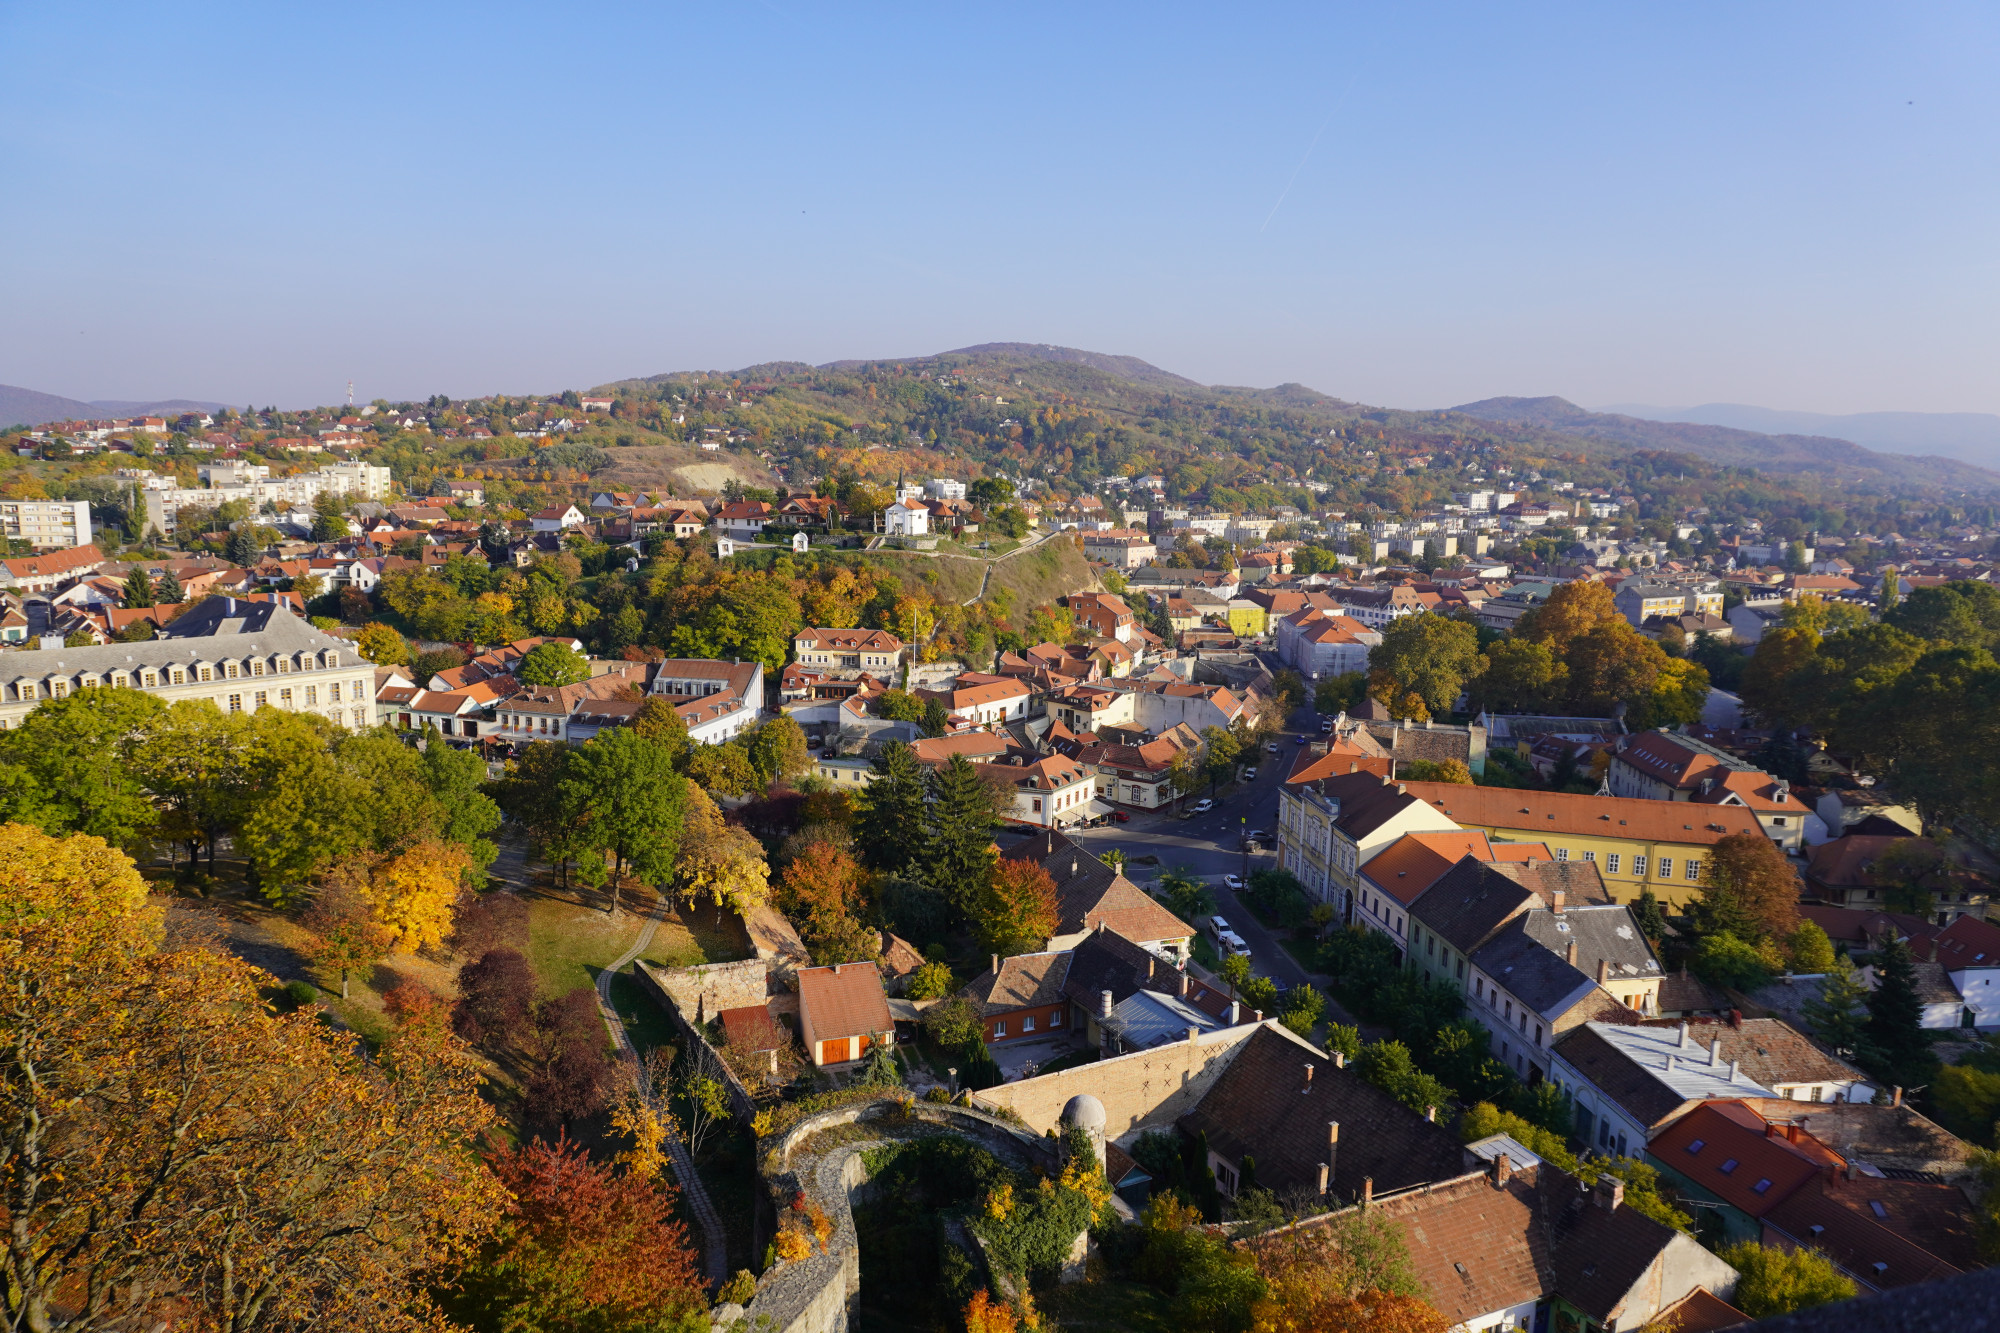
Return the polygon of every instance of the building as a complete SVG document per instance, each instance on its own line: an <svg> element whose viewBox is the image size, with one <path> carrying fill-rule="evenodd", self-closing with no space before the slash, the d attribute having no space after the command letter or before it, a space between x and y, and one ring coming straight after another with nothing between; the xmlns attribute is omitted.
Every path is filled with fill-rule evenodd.
<svg viewBox="0 0 2000 1333"><path fill-rule="evenodd" d="M1718 617L1723 615L1724 594L1717 585L1668 585L1629 579L1620 584L1613 597L1615 609L1635 628L1643 627L1648 620L1657 617L1677 618L1683 615L1708 615Z"/></svg>
<svg viewBox="0 0 2000 1333"><path fill-rule="evenodd" d="M1101 563L1121 572L1133 570L1152 564L1158 557L1158 547L1146 532L1127 529L1110 529L1084 533L1083 538L1084 554L1088 560Z"/></svg>
<svg viewBox="0 0 2000 1333"><path fill-rule="evenodd" d="M1138 624L1136 615L1122 597L1107 593L1076 593L1067 598L1067 606L1081 627L1086 627L1098 637L1112 640L1129 646L1143 639L1144 633Z"/></svg>
<svg viewBox="0 0 2000 1333"><path fill-rule="evenodd" d="M1826 1169L1842 1170L1847 1163L1794 1122L1771 1124L1740 1098L1702 1103L1655 1136L1648 1145L1647 1158L1688 1197L1710 1205L1723 1222L1727 1242L1759 1239L1765 1214Z"/></svg>
<svg viewBox="0 0 2000 1333"><path fill-rule="evenodd" d="M828 967L802 968L796 974L802 1040L813 1064L821 1067L859 1060L872 1045L894 1043L894 1028L879 970L873 962L857 962Z"/></svg>
<svg viewBox="0 0 2000 1333"><path fill-rule="evenodd" d="M1012 807L1002 815L1011 822L1046 828L1056 828L1075 823L1093 814L1095 781L1092 769L1066 756L1055 755L1032 760L1017 755L1011 763L994 766L1011 781L1014 791Z"/></svg>
<svg viewBox="0 0 2000 1333"><path fill-rule="evenodd" d="M1574 1138L1599 1151L1628 1157L1658 1132L1707 1100L1753 1097L1780 1098L1794 1101L1869 1100L1875 1092L1858 1070L1823 1053L1805 1036L1777 1019L1746 1019L1736 1022L1628 1026L1591 1021L1566 1033L1551 1047L1549 1079L1574 1100Z"/></svg>
<svg viewBox="0 0 2000 1333"><path fill-rule="evenodd" d="M1559 862L1573 858L1595 862L1607 889L1616 901L1633 902L1647 886L1669 910L1677 910L1693 899L1705 881L1711 848L1722 838L1738 832L1763 832L1750 810L1729 806L1692 807L1684 804L1635 799L1411 781L1406 789L1463 828L1478 828L1502 840L1546 842Z"/></svg>
<svg viewBox="0 0 2000 1333"><path fill-rule="evenodd" d="M1542 844L1514 843L1493 844L1479 831L1452 830L1405 834L1383 849L1361 867L1350 921L1393 939L1399 951L1407 951L1410 909L1420 896L1467 856L1479 861L1554 859Z"/></svg>
<svg viewBox="0 0 2000 1333"><path fill-rule="evenodd" d="M1276 647L1280 660L1310 680L1367 671L1369 649L1381 642L1381 633L1348 616L1329 613L1317 607L1305 607L1277 620Z"/></svg>
<svg viewBox="0 0 2000 1333"><path fill-rule="evenodd" d="M697 659L668 659L657 664L648 692L669 699L687 726L691 742L719 745L751 728L761 719L764 699L764 672L760 662L722 662Z"/></svg>
<svg viewBox="0 0 2000 1333"><path fill-rule="evenodd" d="M1106 928L1153 955L1183 961L1187 958L1195 931L1123 875L1062 834L1052 830L1030 839L1013 849L1017 857L1036 860L1051 877L1057 889L1058 926L1047 947L1053 949L1073 947L1088 933Z"/></svg>
<svg viewBox="0 0 2000 1333"><path fill-rule="evenodd" d="M1884 908L1891 890L1886 878L1877 876L1874 865L1886 852L1901 848L1931 852L1935 845L1928 840L1894 835L1855 832L1810 849L1804 872L1803 896L1810 901L1854 909L1877 910ZM1989 899L1983 880L1954 874L1937 885L1933 893L1935 925L1943 925L1965 916L1985 918Z"/></svg>
<svg viewBox="0 0 2000 1333"><path fill-rule="evenodd" d="M344 729L361 730L374 724L373 668L349 644L321 633L280 605L215 597L183 613L150 641L73 648L58 646L10 652L0 662L0 727L15 728L44 699L61 699L91 685L144 690L169 703L205 699L226 713L252 712L267 707L320 714Z"/></svg>
<svg viewBox="0 0 2000 1333"><path fill-rule="evenodd" d="M102 552L93 544L61 549L48 554L0 560L0 589L19 594L52 591L97 569L105 561Z"/></svg>
<svg viewBox="0 0 2000 1333"><path fill-rule="evenodd" d="M93 541L89 501L47 500L0 500L0 536L12 541L23 541L39 550L87 546Z"/></svg>
<svg viewBox="0 0 2000 1333"><path fill-rule="evenodd" d="M1073 954L1064 949L1003 958L992 954L989 968L957 992L972 1002L981 1017L984 1040L989 1046L1011 1041L1067 1035L1074 1028L1069 1019L1069 1002L1063 992Z"/></svg>
<svg viewBox="0 0 2000 1333"><path fill-rule="evenodd" d="M820 667L838 671L884 671L893 670L904 648L903 642L894 635L882 630L805 628L794 634L794 661L799 664Z"/></svg>
<svg viewBox="0 0 2000 1333"><path fill-rule="evenodd" d="M1294 874L1318 900L1333 904L1344 918L1352 919L1352 901L1361 870L1373 856L1407 834L1433 831L1458 832L1458 824L1389 778L1357 770L1309 782L1288 783L1281 789L1277 825L1277 866Z"/></svg>
<svg viewBox="0 0 2000 1333"><path fill-rule="evenodd" d="M1944 970L1962 1002L1964 1025L1988 1031L2000 1026L2000 926L1969 916L1959 916L1936 937L1931 955Z"/></svg>
<svg viewBox="0 0 2000 1333"><path fill-rule="evenodd" d="M1793 794L1788 781L1773 776L1704 741L1660 729L1620 738L1606 768L1606 786L1612 796L1740 807L1751 811L1767 835L1789 853L1797 854L1803 846L1814 812Z"/></svg>
<svg viewBox="0 0 2000 1333"><path fill-rule="evenodd" d="M1199 738L1183 726L1135 745L1101 740L1076 746L1075 757L1094 772L1098 800L1143 809L1157 809L1172 803L1180 794L1172 782L1173 766L1178 756L1199 747Z"/></svg>
<svg viewBox="0 0 2000 1333"><path fill-rule="evenodd" d="M929 535L929 508L920 500L911 498L898 501L888 506L881 514L881 530L890 536L909 537Z"/></svg>
<svg viewBox="0 0 2000 1333"><path fill-rule="evenodd" d="M978 727L1027 717L1031 692L1027 685L1016 679L965 672L949 687L942 689L915 689L910 692L920 699L940 701L950 715L963 718Z"/></svg>

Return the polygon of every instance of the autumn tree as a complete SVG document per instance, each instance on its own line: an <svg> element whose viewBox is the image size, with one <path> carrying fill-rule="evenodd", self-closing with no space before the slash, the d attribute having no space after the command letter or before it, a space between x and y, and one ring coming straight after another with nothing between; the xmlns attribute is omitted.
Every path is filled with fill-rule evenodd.
<svg viewBox="0 0 2000 1333"><path fill-rule="evenodd" d="M386 622L372 621L362 627L355 640L358 653L368 661L379 666L401 665L409 661L409 648L402 635Z"/></svg>
<svg viewBox="0 0 2000 1333"><path fill-rule="evenodd" d="M616 1084L616 1069L608 1055L608 1037L595 989L582 985L562 995L539 1002L534 1008L532 1026L525 1041L528 1072L523 1089L523 1099L529 1121L544 1131L596 1114L608 1105Z"/></svg>
<svg viewBox="0 0 2000 1333"><path fill-rule="evenodd" d="M610 880L609 913L618 915L620 885L628 873L651 885L664 886L671 878L678 855L688 781L673 770L670 756L652 743L622 728L595 737L570 756L563 779L565 799L572 801L581 814L585 875L595 884Z"/></svg>
<svg viewBox="0 0 2000 1333"><path fill-rule="evenodd" d="M565 642L545 642L530 650L522 660L517 675L524 685L555 687L578 683L590 678L590 668L586 659Z"/></svg>
<svg viewBox="0 0 2000 1333"><path fill-rule="evenodd" d="M879 953L879 940L860 921L868 880L866 871L848 853L822 841L808 844L786 867L780 879L775 902L799 930L817 966L873 958Z"/></svg>
<svg viewBox="0 0 2000 1333"><path fill-rule="evenodd" d="M671 702L658 696L652 696L644 700L628 727L633 733L667 750L670 756L678 763L690 744L687 725Z"/></svg>
<svg viewBox="0 0 2000 1333"><path fill-rule="evenodd" d="M465 1053L437 1029L415 1027L392 1034L373 1065L310 1011L280 1018L261 999L272 978L223 951L162 949L142 909L145 888L127 859L92 837L57 840L16 824L0 828L0 909L10 945L0 955L0 1032L11 1055L0 1069L0 1165L9 1180L5 1314L10 1328L120 1327L169 1322L230 1329L412 1330L434 1326L427 1281L468 1252L494 1221L498 1190L465 1145L492 1122Z"/></svg>
<svg viewBox="0 0 2000 1333"><path fill-rule="evenodd" d="M684 828L677 868L681 895L690 901L707 896L718 908L726 907L739 914L747 914L768 897L768 870L762 845L743 828L728 823L717 806L700 787L687 787Z"/></svg>
<svg viewBox="0 0 2000 1333"><path fill-rule="evenodd" d="M377 919L388 931L396 947L410 952L441 947L452 931L453 915L470 861L463 849L448 843L426 842L374 864L361 891L374 908Z"/></svg>
<svg viewBox="0 0 2000 1333"><path fill-rule="evenodd" d="M553 1143L536 1139L488 1159L508 1200L495 1233L462 1268L442 1299L455 1324L485 1333L610 1333L614 1330L690 1330L707 1327L707 1294L697 1255L675 1210L675 1188L593 1160L564 1134Z"/></svg>
<svg viewBox="0 0 2000 1333"><path fill-rule="evenodd" d="M1799 883L1797 873L1780 848L1760 831L1747 830L1720 838L1711 848L1706 878L1691 912L1699 934L1727 932L1750 944L1788 937L1798 921Z"/></svg>
<svg viewBox="0 0 2000 1333"><path fill-rule="evenodd" d="M1039 950L1056 931L1059 917L1055 882L1048 872L1033 860L1003 858L996 864L974 921L982 946L1005 957Z"/></svg>
<svg viewBox="0 0 2000 1333"><path fill-rule="evenodd" d="M744 795L753 791L757 784L756 772L744 747L739 743L733 741L721 744L694 743L683 754L680 765L688 780L715 795Z"/></svg>
<svg viewBox="0 0 2000 1333"><path fill-rule="evenodd" d="M389 954L396 944L396 936L376 918L374 907L357 875L343 874L329 877L320 887L299 923L309 934L301 950L314 965L339 975L341 999L350 999L350 974L370 968Z"/></svg>
<svg viewBox="0 0 2000 1333"><path fill-rule="evenodd" d="M803 730L795 720L781 715L765 722L751 734L747 748L750 760L761 784L768 786L775 782L788 781L805 773L811 766L810 752Z"/></svg>
<svg viewBox="0 0 2000 1333"><path fill-rule="evenodd" d="M527 1032L538 987L527 957L514 948L490 948L458 971L458 996L451 1015L454 1029L461 1038L477 1045L500 1043Z"/></svg>
<svg viewBox="0 0 2000 1333"><path fill-rule="evenodd" d="M1754 1241L1744 1241L1718 1250L1718 1256L1741 1274L1730 1302L1755 1320L1854 1297L1858 1291L1854 1282L1842 1275L1825 1255L1815 1250L1762 1245Z"/></svg>
<svg viewBox="0 0 2000 1333"><path fill-rule="evenodd" d="M1422 700L1430 717L1449 716L1460 693L1487 663L1479 651L1478 630L1468 623L1428 612L1396 618L1381 630L1381 642L1369 650L1370 690L1380 699L1412 693Z"/></svg>

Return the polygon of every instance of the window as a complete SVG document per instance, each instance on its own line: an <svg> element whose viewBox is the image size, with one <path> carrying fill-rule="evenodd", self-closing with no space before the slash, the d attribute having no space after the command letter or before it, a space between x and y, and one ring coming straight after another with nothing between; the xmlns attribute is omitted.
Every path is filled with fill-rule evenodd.
<svg viewBox="0 0 2000 1333"><path fill-rule="evenodd" d="M1685 879L1689 881L1698 881L1701 876L1702 862L1697 859L1689 859L1685 866Z"/></svg>
<svg viewBox="0 0 2000 1333"><path fill-rule="evenodd" d="M1540 1047L1542 1043L1542 1024L1538 1023L1535 1025L1534 1040L1536 1046Z"/></svg>
<svg viewBox="0 0 2000 1333"><path fill-rule="evenodd" d="M232 694L228 696L228 704L227 711L231 713L238 713L242 711L242 694Z"/></svg>
<svg viewBox="0 0 2000 1333"><path fill-rule="evenodd" d="M1034 799L1032 802L1032 811L1039 814L1042 810L1042 803L1040 799Z"/></svg>
<svg viewBox="0 0 2000 1333"><path fill-rule="evenodd" d="M265 673L265 662L259 658L250 662L250 674L254 677L262 677Z"/></svg>
<svg viewBox="0 0 2000 1333"><path fill-rule="evenodd" d="M1606 857L1606 870L1610 873L1616 873L1620 872L1621 854L1617 853L1608 853Z"/></svg>
<svg viewBox="0 0 2000 1333"><path fill-rule="evenodd" d="M170 682L175 685L186 684L186 674L183 668L176 667L171 669L170 678Z"/></svg>
<svg viewBox="0 0 2000 1333"><path fill-rule="evenodd" d="M1596 859L1596 853L1592 850L1587 850L1583 852L1583 858L1585 861L1595 863Z"/></svg>
<svg viewBox="0 0 2000 1333"><path fill-rule="evenodd" d="M1642 854L1634 854L1633 859L1633 871L1634 875L1642 877L1647 873L1647 857Z"/></svg>
<svg viewBox="0 0 2000 1333"><path fill-rule="evenodd" d="M255 691L253 697L253 707L260 708L267 706L267 692L263 691Z"/></svg>
<svg viewBox="0 0 2000 1333"><path fill-rule="evenodd" d="M359 708L354 708L352 712L353 725L358 728L367 726L365 709Z"/></svg>
<svg viewBox="0 0 2000 1333"><path fill-rule="evenodd" d="M1760 1178L1752 1187L1753 1193L1761 1195L1767 1192L1771 1187L1773 1183L1769 1178Z"/></svg>
<svg viewBox="0 0 2000 1333"><path fill-rule="evenodd" d="M290 670L291 664L288 658L281 656L275 659L275 666L278 674L287 674Z"/></svg>
<svg viewBox="0 0 2000 1333"><path fill-rule="evenodd" d="M337 704L342 702L342 688L340 683L333 683L329 688L329 702Z"/></svg>
<svg viewBox="0 0 2000 1333"><path fill-rule="evenodd" d="M1687 1146L1686 1151L1691 1155L1698 1155L1705 1146L1705 1140L1699 1139L1695 1139Z"/></svg>
<svg viewBox="0 0 2000 1333"><path fill-rule="evenodd" d="M236 679L239 675L239 665L234 662L228 662L223 665L223 674L225 679Z"/></svg>
<svg viewBox="0 0 2000 1333"><path fill-rule="evenodd" d="M290 709L293 705L293 692L291 688L286 688L279 691L279 701L281 706Z"/></svg>
<svg viewBox="0 0 2000 1333"><path fill-rule="evenodd" d="M198 680L205 683L212 681L213 677L212 668L205 665L198 668Z"/></svg>
<svg viewBox="0 0 2000 1333"><path fill-rule="evenodd" d="M1567 848L1556 848L1556 859L1560 862L1567 862L1569 859L1569 852Z"/></svg>
<svg viewBox="0 0 2000 1333"><path fill-rule="evenodd" d="M1484 984L1483 977L1475 976L1475 993L1477 998L1484 999Z"/></svg>
<svg viewBox="0 0 2000 1333"><path fill-rule="evenodd" d="M1884 1204L1878 1200L1871 1200L1869 1205L1872 1213L1877 1219L1886 1220L1888 1215Z"/></svg>
<svg viewBox="0 0 2000 1333"><path fill-rule="evenodd" d="M323 653L323 664L326 669L337 669L339 666L339 657L338 653L332 652Z"/></svg>
<svg viewBox="0 0 2000 1333"><path fill-rule="evenodd" d="M1462 980L1465 972L1465 960L1461 958L1456 961L1455 969L1457 979Z"/></svg>
<svg viewBox="0 0 2000 1333"><path fill-rule="evenodd" d="M994 1027L994 1035L995 1039L1005 1038L1007 1035L1007 1025L1005 1020L996 1020Z"/></svg>
<svg viewBox="0 0 2000 1333"><path fill-rule="evenodd" d="M1033 1015L1024 1015L1022 1022L1022 1030L1024 1034L1036 1031L1036 1022Z"/></svg>
<svg viewBox="0 0 2000 1333"><path fill-rule="evenodd" d="M308 706L316 706L318 703L318 690L316 686L309 686L305 688L305 701Z"/></svg>
<svg viewBox="0 0 2000 1333"><path fill-rule="evenodd" d="M1720 1173L1726 1175L1731 1175L1739 1164L1738 1159L1731 1158L1724 1161L1719 1168Z"/></svg>
<svg viewBox="0 0 2000 1333"><path fill-rule="evenodd" d="M1663 856L1658 859L1658 877L1664 879L1671 879L1673 871L1673 858Z"/></svg>
<svg viewBox="0 0 2000 1333"><path fill-rule="evenodd" d="M1053 1029L1064 1026L1065 1017L1062 1009L1051 1010L1048 1019L1048 1026Z"/></svg>

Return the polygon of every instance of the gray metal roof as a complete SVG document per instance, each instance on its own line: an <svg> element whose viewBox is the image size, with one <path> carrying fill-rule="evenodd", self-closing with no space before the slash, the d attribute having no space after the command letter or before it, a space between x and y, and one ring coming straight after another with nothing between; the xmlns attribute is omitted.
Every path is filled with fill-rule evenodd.
<svg viewBox="0 0 2000 1333"><path fill-rule="evenodd" d="M251 603L218 596L190 610L169 624L164 634L148 641L16 651L0 655L0 678L41 678L92 673L102 676L141 667L331 650L341 652L358 665L362 660L353 644L324 634L276 603Z"/></svg>

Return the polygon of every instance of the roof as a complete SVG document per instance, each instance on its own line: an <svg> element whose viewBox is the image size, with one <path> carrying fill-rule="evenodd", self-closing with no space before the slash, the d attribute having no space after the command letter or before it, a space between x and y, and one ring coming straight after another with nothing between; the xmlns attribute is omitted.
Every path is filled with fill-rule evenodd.
<svg viewBox="0 0 2000 1333"><path fill-rule="evenodd" d="M717 1016L722 1022L726 1043L730 1047L753 1052L783 1048L790 1040L773 1018L767 1004L721 1010Z"/></svg>
<svg viewBox="0 0 2000 1333"><path fill-rule="evenodd" d="M1751 1317L1699 1285L1679 1301L1659 1312L1655 1319L1659 1327L1675 1329L1675 1333L1717 1333L1749 1323Z"/></svg>
<svg viewBox="0 0 2000 1333"><path fill-rule="evenodd" d="M1549 1019L1566 1013L1579 1001L1596 990L1599 962L1606 964L1611 979L1658 978L1661 969L1626 906L1612 905L1572 908L1560 914L1535 908L1511 918L1493 939L1471 955L1475 964L1513 997ZM1577 950L1575 963L1569 962L1567 950L1572 943Z"/></svg>
<svg viewBox="0 0 2000 1333"><path fill-rule="evenodd" d="M801 1014L819 1040L889 1031L893 1026L878 970L873 963L851 963L827 967L800 969L797 973Z"/></svg>
<svg viewBox="0 0 2000 1333"><path fill-rule="evenodd" d="M898 637L883 630L853 629L803 628L794 633L795 643L803 647L858 651L876 651L899 652L904 645Z"/></svg>
<svg viewBox="0 0 2000 1333"><path fill-rule="evenodd" d="M1312 782L1329 777L1359 772L1371 773L1381 777L1391 777L1393 765L1392 757L1365 730L1357 729L1350 735L1338 737L1323 749L1312 745L1298 750L1285 782L1288 786Z"/></svg>
<svg viewBox="0 0 2000 1333"><path fill-rule="evenodd" d="M891 932L884 931L880 933L881 952L877 964L891 976L900 977L909 975L925 964L926 960L923 954L907 941Z"/></svg>
<svg viewBox="0 0 2000 1333"><path fill-rule="evenodd" d="M1071 957L1068 950L1020 955L1000 959L997 971L991 966L958 992L972 1001L984 1015L1024 1008L1046 1006L1062 1003Z"/></svg>
<svg viewBox="0 0 2000 1333"><path fill-rule="evenodd" d="M16 579L47 577L98 565L104 562L103 553L94 543L82 546L67 548L36 555L0 561L8 575Z"/></svg>
<svg viewBox="0 0 2000 1333"><path fill-rule="evenodd" d="M1470 1327L1479 1316L1541 1299L1554 1289L1549 1240L1541 1221L1537 1186L1529 1176L1514 1175L1502 1186L1482 1172L1458 1177L1437 1187L1381 1202L1376 1209L1402 1231L1412 1265L1427 1288L1431 1304L1457 1326Z"/></svg>
<svg viewBox="0 0 2000 1333"><path fill-rule="evenodd" d="M1830 1164L1840 1166L1840 1160L1805 1136L1805 1145L1792 1142L1782 1131L1769 1132L1764 1118L1736 1099L1700 1105L1654 1137L1647 1146L1651 1156L1750 1217L1761 1217Z"/></svg>
<svg viewBox="0 0 2000 1333"><path fill-rule="evenodd" d="M1336 821L1340 828L1357 842L1419 802L1423 798L1405 790L1407 784L1397 784L1380 775L1362 772L1351 772L1320 779L1315 788L1323 797L1340 805Z"/></svg>
<svg viewBox="0 0 2000 1333"><path fill-rule="evenodd" d="M1015 848L1016 859L1037 859L1056 884L1058 903L1058 934L1068 934L1105 927L1134 942L1191 938L1196 932L1119 873L1104 864L1095 855L1058 832L1047 831Z"/></svg>
<svg viewBox="0 0 2000 1333"><path fill-rule="evenodd" d="M962 756L972 763L986 762L1004 755L1009 748L1009 739L1003 734L985 731L970 731L944 736L923 738L910 744L912 755L921 763L927 765L943 765L956 755Z"/></svg>
<svg viewBox="0 0 2000 1333"><path fill-rule="evenodd" d="M1537 834L1616 837L1655 842L1710 845L1727 836L1743 832L1763 833L1761 827L1749 810L1726 806L1705 807L1697 814L1686 803L1556 792L1413 781L1402 784L1410 794L1428 802L1458 823L1509 829L1533 829Z"/></svg>
<svg viewBox="0 0 2000 1333"><path fill-rule="evenodd" d="M1740 1024L1699 1020L1630 1026L1592 1022L1568 1032L1555 1044L1554 1051L1647 1127L1661 1124L1686 1101L1779 1095L1773 1090L1781 1086L1820 1082L1845 1083L1866 1082L1861 1072L1823 1053L1802 1034L1778 1019L1743 1019ZM1720 1042L1719 1056L1711 1064L1711 1049ZM1731 1079L1731 1061L1739 1063L1738 1075Z"/></svg>
<svg viewBox="0 0 2000 1333"><path fill-rule="evenodd" d="M1589 1190L1581 1180L1546 1165L1534 1173L1542 1224L1546 1231L1554 1288L1564 1299L1600 1321L1606 1321L1644 1279L1663 1252L1678 1242L1693 1249L1695 1243L1630 1206L1607 1207L1605 1197Z"/></svg>
<svg viewBox="0 0 2000 1333"><path fill-rule="evenodd" d="M1190 1029L1206 1031L1221 1026L1216 1018L1169 993L1151 989L1141 989L1115 1003L1112 1014L1099 1022L1113 1040L1113 1049L1121 1053L1153 1048L1185 1040Z"/></svg>
<svg viewBox="0 0 2000 1333"><path fill-rule="evenodd" d="M1865 1178L1847 1181L1835 1173L1831 1180L1822 1174L1767 1212L1765 1220L1803 1244L1814 1246L1852 1275L1878 1289L1910 1285L1949 1276L1979 1264L1976 1229L1969 1203L1957 1187L1926 1182Z"/></svg>
<svg viewBox="0 0 2000 1333"><path fill-rule="evenodd" d="M1683 967L1679 972L1665 975L1662 979L1657 998L1657 1009L1662 1016L1704 1013L1720 1013L1730 1007L1728 997L1701 979L1693 976Z"/></svg>
<svg viewBox="0 0 2000 1333"><path fill-rule="evenodd" d="M1920 1333L1948 1329L1953 1333L2000 1333L2000 1268L1989 1268L1935 1282L1808 1308L1760 1322L1757 1333Z"/></svg>
<svg viewBox="0 0 2000 1333"><path fill-rule="evenodd" d="M1968 1144L1907 1105L1838 1102L1804 1103L1782 1099L1744 1098L1743 1105L1772 1121L1794 1121L1813 1137L1853 1162L1864 1162L1884 1171L1923 1172L1947 1179L1966 1170L1974 1149Z"/></svg>
<svg viewBox="0 0 2000 1333"><path fill-rule="evenodd" d="M1258 1183L1280 1194L1297 1185L1317 1191L1319 1164L1333 1157L1330 1191L1342 1201L1359 1196L1364 1179L1372 1179L1377 1193L1453 1178L1464 1171L1465 1155L1455 1136L1439 1124L1428 1121L1348 1069L1336 1068L1331 1058L1268 1020L1243 1042L1237 1055L1180 1123L1191 1132L1205 1133L1211 1149L1237 1162L1247 1155L1255 1158ZM1340 1124L1338 1147L1330 1145L1329 1121Z"/></svg>
<svg viewBox="0 0 2000 1333"><path fill-rule="evenodd" d="M2000 927L1967 915L1957 918L1937 936L1933 946L1933 957L1950 971L1976 967L2000 967Z"/></svg>
<svg viewBox="0 0 2000 1333"><path fill-rule="evenodd" d="M1458 830L1408 833L1377 852L1361 869L1361 876L1377 889L1407 906L1461 860L1469 857L1480 861L1554 859L1546 847L1537 843L1491 843L1482 830Z"/></svg>
<svg viewBox="0 0 2000 1333"><path fill-rule="evenodd" d="M1814 847L1809 854L1806 875L1828 887L1866 887L1876 885L1868 872L1874 861L1890 848L1904 843L1908 839L1884 835L1849 834Z"/></svg>
<svg viewBox="0 0 2000 1333"><path fill-rule="evenodd" d="M1692 802L1709 804L1740 803L1753 811L1780 812L1803 815L1809 808L1791 792L1788 783L1762 771L1733 770L1721 773L1704 774L1699 789L1691 798Z"/></svg>

